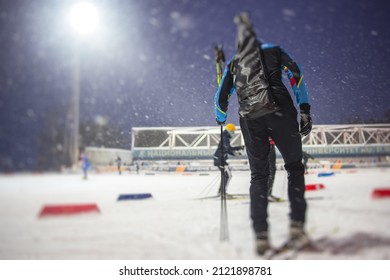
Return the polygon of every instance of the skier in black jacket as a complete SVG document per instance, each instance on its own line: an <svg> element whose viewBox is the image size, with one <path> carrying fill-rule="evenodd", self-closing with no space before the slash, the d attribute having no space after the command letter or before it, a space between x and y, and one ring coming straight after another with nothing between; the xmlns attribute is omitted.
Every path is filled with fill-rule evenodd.
<svg viewBox="0 0 390 280"><path fill-rule="evenodd" d="M216 120L219 125L225 123L227 116L228 102L231 95L236 91L239 104L240 125L243 134L251 171L250 197L251 201L251 216L256 237L257 252L262 256L270 247L268 232L267 212L268 202L267 198L269 169L268 156L270 147L269 136L273 139L285 162L285 168L288 173L288 195L290 203L290 234L288 242L291 246L302 247L308 244L309 240L304 230L307 204L304 195L305 188L304 173L304 167L302 163L302 148L301 135L305 136L310 133L312 125L310 113L310 107L306 88L300 68L284 50L278 46L258 42L248 13L244 12L235 17L234 21L238 28L236 44L237 52L224 71L221 83L215 96L215 104ZM282 82L282 73L283 69L287 73L296 100L291 99L289 92ZM298 122L298 113L294 103L300 110L300 121Z"/></svg>
<svg viewBox="0 0 390 280"><path fill-rule="evenodd" d="M303 152L303 163L305 170L305 174L308 174L308 168L307 164L309 159L314 159L314 157L308 153L304 151Z"/></svg>
<svg viewBox="0 0 390 280"><path fill-rule="evenodd" d="M213 156L214 166L217 166L223 174L223 179L225 183L225 190L227 190L228 185L232 177L231 171L227 163L228 155L239 156L243 148L242 146L232 147L230 141L237 128L232 124L227 124L223 133L223 139L220 140L218 147ZM221 177L220 187L219 185L218 195L220 195L222 190L222 186L223 182ZM223 152L224 150L223 159L222 156L221 150L223 144Z"/></svg>

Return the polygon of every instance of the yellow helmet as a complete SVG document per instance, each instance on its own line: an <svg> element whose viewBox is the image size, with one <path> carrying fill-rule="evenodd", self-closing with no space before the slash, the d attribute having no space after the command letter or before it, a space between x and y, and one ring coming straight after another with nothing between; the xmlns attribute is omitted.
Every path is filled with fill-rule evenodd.
<svg viewBox="0 0 390 280"><path fill-rule="evenodd" d="M225 128L226 128L226 130L233 132L237 131L236 130L236 128L234 124L230 123L228 124L227 124Z"/></svg>

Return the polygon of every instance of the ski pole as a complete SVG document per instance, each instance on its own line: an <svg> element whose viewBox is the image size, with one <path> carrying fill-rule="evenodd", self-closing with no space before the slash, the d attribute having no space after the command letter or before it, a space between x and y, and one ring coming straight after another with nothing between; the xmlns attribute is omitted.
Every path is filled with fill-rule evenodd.
<svg viewBox="0 0 390 280"><path fill-rule="evenodd" d="M200 197L200 199L202 195L204 196L210 193L210 192L213 188L218 182L218 175L214 178L213 178L211 182L199 193L198 197Z"/></svg>
<svg viewBox="0 0 390 280"><path fill-rule="evenodd" d="M224 147L223 134L223 127L221 124L221 163L222 167L221 172L221 205L220 226L220 239L221 241L225 241L229 240L228 219L227 215L226 194L226 190L225 169Z"/></svg>
<svg viewBox="0 0 390 280"><path fill-rule="evenodd" d="M221 144L221 199L221 203L220 226L220 241L226 241L229 239L228 224L227 214L226 197L226 191L225 168L224 148L223 137L223 125L220 126L221 132L220 142ZM225 56L221 45L216 45L214 49L215 51L214 56L215 54L215 61L217 76L217 81L219 87L222 79L222 72L223 66L225 62Z"/></svg>

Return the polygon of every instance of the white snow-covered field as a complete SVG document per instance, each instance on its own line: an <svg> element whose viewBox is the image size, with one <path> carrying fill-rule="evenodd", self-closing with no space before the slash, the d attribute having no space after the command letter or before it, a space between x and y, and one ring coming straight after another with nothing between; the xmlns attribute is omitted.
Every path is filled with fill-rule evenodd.
<svg viewBox="0 0 390 280"><path fill-rule="evenodd" d="M217 192L219 176L218 172L188 174L172 173L150 175L144 174L90 174L89 180L82 180L82 174L25 174L0 176L0 259L14 260L19 259L104 259L108 260L121 259L157 260L168 259L198 260L225 259L257 259L254 248L254 241L249 214L249 199L246 197L227 201L230 240L226 242L219 241L221 207L219 199L197 199L202 196L213 195ZM305 193L308 199L307 230L313 240L321 238L317 243L322 252L310 253L302 252L298 259L390 259L390 198L374 199L370 195L375 188L385 187L390 188L390 169L373 169L356 169L336 171L333 177L317 177L318 170L306 176L306 183L324 183L325 189ZM276 246L286 239L288 231L288 202L269 204L271 242ZM38 217L43 205L95 203L101 212L64 216ZM248 193L249 181L249 172L233 172L233 177L227 193ZM286 198L286 173L278 170L273 194ZM153 199L117 201L119 194L152 193Z"/></svg>

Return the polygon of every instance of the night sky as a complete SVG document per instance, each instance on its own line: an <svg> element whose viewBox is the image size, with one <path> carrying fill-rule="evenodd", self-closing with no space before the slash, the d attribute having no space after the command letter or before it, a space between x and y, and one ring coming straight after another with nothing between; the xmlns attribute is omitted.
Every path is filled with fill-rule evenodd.
<svg viewBox="0 0 390 280"><path fill-rule="evenodd" d="M389 82L390 60L390 36L388 16L390 12L388 0L330 0L324 1L302 0L266 0L103 0L93 1L98 7L100 14L100 25L97 33L81 38L76 36L65 19L73 1L53 0L16 0L10 1L0 0L0 166L10 165L17 169L31 169L35 166L40 135L50 121L55 119L58 126L66 124L66 115L72 96L72 75L74 67L74 58L78 52L81 65L81 123L103 120L120 128L124 134L129 134L131 127L158 126L215 126L213 98L217 88L213 58L213 44L223 43L227 58L233 56L236 30L233 21L234 15L243 10L250 10L257 35L264 41L283 46L302 67L310 96L314 124L340 124L356 119L383 119L390 108ZM230 103L228 122L238 123L237 100L234 96Z"/></svg>

